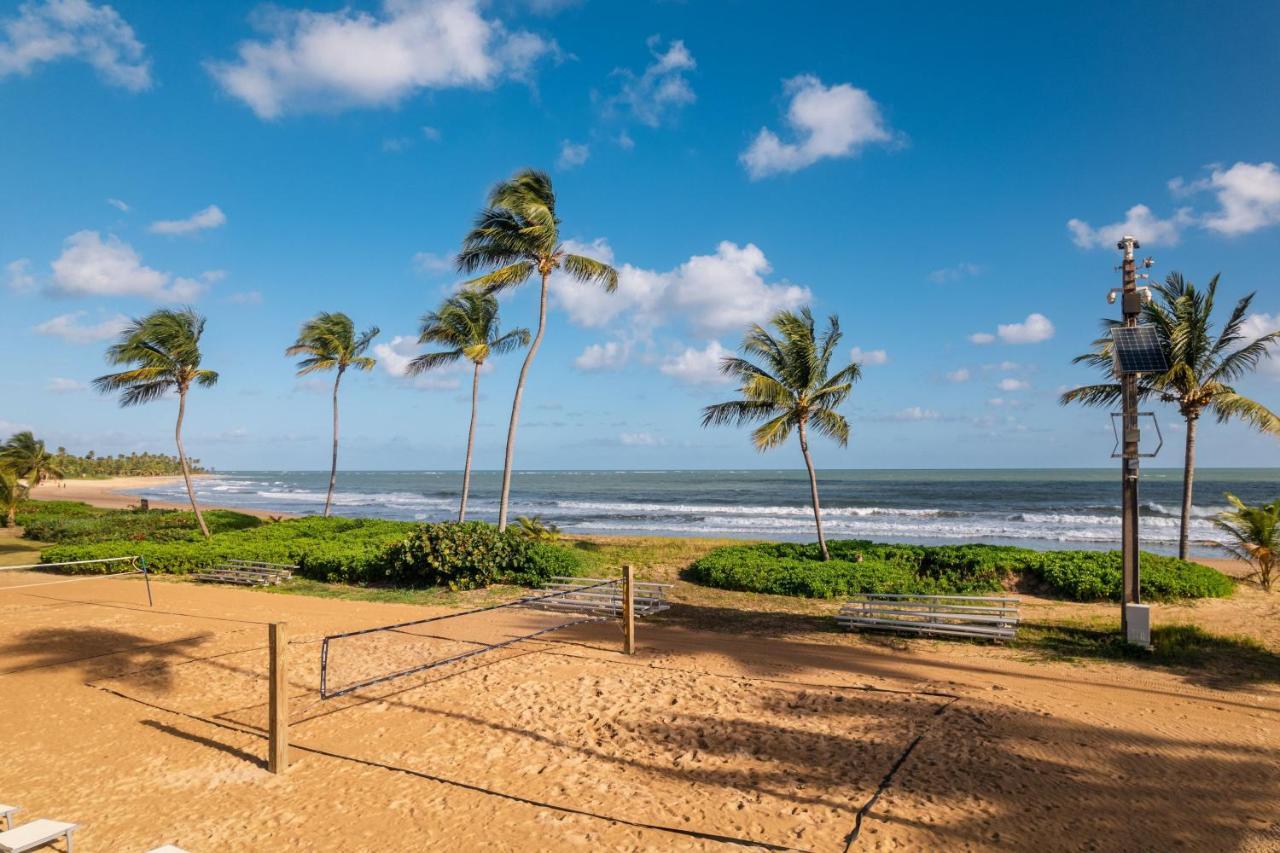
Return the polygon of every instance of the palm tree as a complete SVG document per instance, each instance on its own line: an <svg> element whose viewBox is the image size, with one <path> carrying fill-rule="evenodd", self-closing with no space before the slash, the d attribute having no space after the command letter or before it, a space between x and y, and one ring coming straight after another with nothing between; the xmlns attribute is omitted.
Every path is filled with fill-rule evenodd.
<svg viewBox="0 0 1280 853"><path fill-rule="evenodd" d="M1226 498L1235 509L1219 514L1214 521L1215 525L1229 537L1230 541L1212 543L1254 566L1259 583L1265 591L1271 592L1272 572L1280 561L1280 499L1262 505L1251 507L1246 505L1234 495L1227 493Z"/></svg>
<svg viewBox="0 0 1280 853"><path fill-rule="evenodd" d="M473 363L471 409L458 522L465 522L478 406L478 387L481 368L490 355L503 354L530 343L530 335L527 329L521 328L502 333L498 325L498 303L495 296L468 289L448 299L439 310L423 316L419 342L438 344L450 349L418 356L410 362L408 373L415 374L456 362L464 357Z"/></svg>
<svg viewBox="0 0 1280 853"><path fill-rule="evenodd" d="M749 327L741 347L744 355L758 357L764 367L740 357L723 358L721 372L740 381L742 399L715 404L703 408L702 426L761 423L752 433L753 444L761 452L782 445L795 428L807 469L819 546L824 560L830 559L822 527L818 485L808 443L809 430L834 439L841 447L848 445L849 422L835 410L848 398L853 385L861 376L860 365L852 362L832 375L829 368L841 335L838 318L832 314L827 330L817 337L812 315L807 307L799 312L781 311L770 320L779 334L775 335L755 323Z"/></svg>
<svg viewBox="0 0 1280 853"><path fill-rule="evenodd" d="M1170 368L1165 373L1140 375L1138 389L1139 399L1153 398L1176 405L1186 424L1179 558L1187 559L1194 481L1195 458L1198 420L1205 411L1211 412L1220 423L1236 418L1261 431L1280 436L1280 418L1263 405L1239 393L1230 384L1251 372L1263 358L1270 358L1270 346L1280 340L1280 330L1246 341L1245 323L1255 292L1238 300L1220 334L1214 335L1213 310L1219 277L1215 275L1203 292L1176 272L1169 275L1164 284L1152 287L1158 298L1145 306L1142 319L1155 329ZM1121 399L1121 385L1117 382L1079 387L1063 394L1059 401L1064 405L1075 402L1090 406L1115 406ZM1095 349L1074 359L1073 363L1087 363L1107 373L1113 373L1110 329L1120 324L1113 320L1103 320L1104 336L1094 341Z"/></svg>
<svg viewBox="0 0 1280 853"><path fill-rule="evenodd" d="M189 307L180 310L160 309L140 319L135 318L121 333L119 341L107 349L107 362L116 365L133 365L129 370L97 377L92 384L101 393L121 391L120 406L127 407L157 400L172 391L178 394L178 410L174 436L180 464L190 502L202 533L208 538L210 533L199 508L191 479L191 472L182 441L182 432L187 394L193 385L212 387L219 380L216 372L201 368L200 342L206 319Z"/></svg>
<svg viewBox="0 0 1280 853"><path fill-rule="evenodd" d="M5 517L5 526L10 528L16 526L16 510L18 502L27 495L27 490L21 483L17 474L10 468L0 466L0 507L4 507Z"/></svg>
<svg viewBox="0 0 1280 853"><path fill-rule="evenodd" d="M31 431L22 431L11 436L0 448L0 466L9 469L16 477L27 480L27 489L36 486L48 478L63 479L63 474L54 456L47 451L44 441L36 439Z"/></svg>
<svg viewBox="0 0 1280 853"><path fill-rule="evenodd" d="M323 312L302 324L297 340L284 352L288 356L306 355L297 365L297 375L302 376L325 370L336 370L332 396L332 417L333 421L331 469L323 516L328 518L335 487L339 440L339 410L338 399L340 382L345 371L349 368L367 371L375 366L377 360L364 354L380 330L372 326L356 338L353 321L346 314Z"/></svg>
<svg viewBox="0 0 1280 853"><path fill-rule="evenodd" d="M456 260L460 271L469 274L486 269L490 271L466 283L489 294L520 286L536 273L541 279L538 326L518 375L506 443L499 512L499 530L506 530L515 438L523 392L528 373L545 333L548 301L548 279L558 268L582 283L601 283L608 293L616 290L618 278L615 268L594 259L567 252L560 240L555 197L550 177L541 171L526 169L494 187L490 193L487 207L479 213L472 229L466 236Z"/></svg>

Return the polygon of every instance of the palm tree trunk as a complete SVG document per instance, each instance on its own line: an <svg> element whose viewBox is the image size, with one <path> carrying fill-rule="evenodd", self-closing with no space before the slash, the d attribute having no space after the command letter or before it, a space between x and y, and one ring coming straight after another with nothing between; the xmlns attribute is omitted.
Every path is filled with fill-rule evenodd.
<svg viewBox="0 0 1280 853"><path fill-rule="evenodd" d="M1179 537L1179 558L1185 560L1188 554L1189 532L1193 499L1196 435L1198 416L1187 416L1182 503L1181 512L1181 525Z"/></svg>
<svg viewBox="0 0 1280 853"><path fill-rule="evenodd" d="M527 374L541 343L545 331L548 297L548 274L543 272L541 278L541 286L538 324L536 333L524 359L518 378L512 408L505 451L504 466L500 497L500 503L498 527L500 532L506 530L509 504L509 496L515 438L519 417L520 407Z"/></svg>
<svg viewBox="0 0 1280 853"><path fill-rule="evenodd" d="M339 405L338 401L340 380L343 372L339 367L335 380L333 391L333 415L331 471L326 498L322 517L328 518L330 515L331 505L336 483L336 467L338 458L339 436Z"/></svg>
<svg viewBox="0 0 1280 853"><path fill-rule="evenodd" d="M198 505L191 479L190 471L181 436L185 410L186 389L179 391L179 407L175 430L175 441L186 487L192 507L202 533L207 539L211 536Z"/></svg>
<svg viewBox="0 0 1280 853"><path fill-rule="evenodd" d="M819 546L824 562L830 559L822 525L818 486L815 471L808 447L805 425L801 422L798 426L798 435L810 482L812 503Z"/></svg>
<svg viewBox="0 0 1280 853"><path fill-rule="evenodd" d="M470 481L475 430L477 421L478 399L478 386L481 364L477 361L474 365L471 401L471 411L465 459L461 498L458 520L460 524L465 521Z"/></svg>

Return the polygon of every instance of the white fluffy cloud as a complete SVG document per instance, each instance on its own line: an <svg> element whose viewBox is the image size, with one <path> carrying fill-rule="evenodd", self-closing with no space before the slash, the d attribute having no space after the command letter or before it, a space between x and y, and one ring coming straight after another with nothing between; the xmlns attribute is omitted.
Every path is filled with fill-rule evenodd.
<svg viewBox="0 0 1280 853"><path fill-rule="evenodd" d="M570 170L586 163L590 155L590 146L585 143L578 144L566 139L562 141L557 165L560 170Z"/></svg>
<svg viewBox="0 0 1280 853"><path fill-rule="evenodd" d="M55 377L50 380L46 386L46 390L55 393L74 393L86 390L87 386L83 383L74 379L59 377Z"/></svg>
<svg viewBox="0 0 1280 853"><path fill-rule="evenodd" d="M696 101L696 96L685 75L696 67L696 61L681 40L672 40L665 51L660 49L661 39L653 35L646 42L653 57L652 61L639 75L629 69L618 69L613 73L622 80L619 91L608 99L605 104L607 112L624 112L636 121L651 127L658 127L682 108Z"/></svg>
<svg viewBox="0 0 1280 853"><path fill-rule="evenodd" d="M887 353L884 349L864 350L859 347L853 347L850 353L851 360L863 365L882 365L887 363L889 359Z"/></svg>
<svg viewBox="0 0 1280 853"><path fill-rule="evenodd" d="M960 368L945 374L947 381L954 383L961 383L969 381L971 377L971 372L966 368Z"/></svg>
<svg viewBox="0 0 1280 853"><path fill-rule="evenodd" d="M619 435L619 441L622 445L630 447L648 447L661 446L666 444L665 440L655 434L648 432L624 432Z"/></svg>
<svg viewBox="0 0 1280 853"><path fill-rule="evenodd" d="M1074 218L1068 221L1067 226L1075 243L1082 248L1114 248L1122 236L1131 235L1137 238L1143 246L1175 245L1180 241L1181 229L1193 221L1189 209L1179 209L1171 219L1160 219L1145 204L1137 204L1129 209L1123 221L1094 228L1084 221Z"/></svg>
<svg viewBox="0 0 1280 853"><path fill-rule="evenodd" d="M1241 332L1247 341L1255 339L1280 330L1280 313L1273 314L1255 313L1247 316L1241 327ZM1275 344L1269 347L1270 358L1262 359L1258 365L1258 372L1280 379L1280 344Z"/></svg>
<svg viewBox="0 0 1280 853"><path fill-rule="evenodd" d="M83 344L99 342L115 337L129 324L129 318L118 313L95 324L86 324L81 321L87 312L77 311L56 316L34 327L33 331L39 334L56 337L70 343Z"/></svg>
<svg viewBox="0 0 1280 853"><path fill-rule="evenodd" d="M374 345L373 352L379 364L388 375L405 380L415 388L426 390L454 390L461 386L464 375L469 378L472 370L472 363L463 359L448 365L410 377L408 373L409 363L422 351L416 336L392 336L389 342ZM482 366L481 373L489 373L493 368L491 360Z"/></svg>
<svg viewBox="0 0 1280 853"><path fill-rule="evenodd" d="M555 44L529 32L508 30L499 20L484 17L480 0L384 0L377 14L345 8L330 12L274 9L254 16L264 36L239 43L235 60L209 63L207 68L226 92L246 103L260 118L271 119L287 113L393 105L419 90L464 87L489 87L504 78L523 78L540 58L556 52Z"/></svg>
<svg viewBox="0 0 1280 853"><path fill-rule="evenodd" d="M999 324L995 335L983 331L969 335L970 342L981 345L993 343L997 338L1006 344L1029 344L1042 342L1053 337L1056 329L1047 317L1039 313L1032 313L1021 323ZM1005 363L1012 365L1011 361Z"/></svg>
<svg viewBox="0 0 1280 853"><path fill-rule="evenodd" d="M930 281L940 284L955 282L980 275L983 267L970 262L962 262L952 266L938 269L929 273L928 277Z"/></svg>
<svg viewBox="0 0 1280 853"><path fill-rule="evenodd" d="M690 346L678 354L664 360L660 366L661 372L688 384L697 385L724 385L734 381L720 372L721 361L734 353L724 348L717 340L710 340L705 348L699 349Z"/></svg>
<svg viewBox="0 0 1280 853"><path fill-rule="evenodd" d="M903 422L940 420L942 416L935 410L928 409L918 406L912 406L903 409L891 416L890 420Z"/></svg>
<svg viewBox="0 0 1280 853"><path fill-rule="evenodd" d="M1228 169L1213 168L1210 177L1190 186L1214 192L1221 209L1202 218L1204 227L1228 236L1242 235L1280 223L1280 171L1274 163L1253 164L1238 162ZM1171 186L1177 188L1181 181L1174 181Z"/></svg>
<svg viewBox="0 0 1280 853"><path fill-rule="evenodd" d="M753 244L742 246L728 241L720 242L714 255L696 255L670 271L647 270L627 264L618 265L619 285L611 295L596 285L582 284L561 273L553 276L549 284L555 303L566 310L575 324L588 327L604 327L624 312L631 312L635 324L647 329L680 319L702 335L739 331L750 322L761 322L780 309L795 309L811 299L808 288L783 283L771 284L763 278L772 270L763 252ZM614 264L613 251L605 240L596 240L589 244L567 240L566 249Z"/></svg>
<svg viewBox="0 0 1280 853"><path fill-rule="evenodd" d="M131 26L109 5L95 5L85 0L46 0L20 4L16 17L0 20L0 78L13 74L30 75L39 65L67 59L89 63L108 84L135 91L145 90L151 86L150 61L146 58L144 45L138 40Z"/></svg>
<svg viewBox="0 0 1280 853"><path fill-rule="evenodd" d="M149 230L153 233L167 235L184 235L220 227L226 223L226 217L222 210L216 205L210 205L184 219L174 220L161 220L151 223Z"/></svg>
<svg viewBox="0 0 1280 853"><path fill-rule="evenodd" d="M1003 379L998 383L998 387L1003 391L1009 392L1025 390L1030 387L1030 383L1024 380L1009 377Z"/></svg>
<svg viewBox="0 0 1280 853"><path fill-rule="evenodd" d="M890 142L893 136L884 121L879 107L866 91L845 83L826 87L816 76L803 75L784 81L784 91L791 98L785 118L794 133L796 142L785 142L769 128L763 128L740 158L752 179L759 179L776 173L797 171L826 158L853 156L868 144Z"/></svg>
<svg viewBox="0 0 1280 853"><path fill-rule="evenodd" d="M616 341L610 341L602 344L598 343L588 345L575 360L575 367L585 371L592 371L615 370L625 365L629 357L629 348L626 344Z"/></svg>
<svg viewBox="0 0 1280 853"><path fill-rule="evenodd" d="M121 212L129 212L130 206L125 202L117 198L107 198L106 203L115 208Z"/></svg>
<svg viewBox="0 0 1280 853"><path fill-rule="evenodd" d="M179 277L145 266L136 251L129 245L110 235L104 240L98 232L85 229L65 239L62 254L52 262L54 290L66 295L95 296L139 296L167 302L189 301L198 297L205 288L205 283L189 278Z"/></svg>
<svg viewBox="0 0 1280 853"><path fill-rule="evenodd" d="M9 289L21 293L33 291L36 287L36 280L30 272L30 259L21 258L8 263L5 268L6 274L6 284Z"/></svg>

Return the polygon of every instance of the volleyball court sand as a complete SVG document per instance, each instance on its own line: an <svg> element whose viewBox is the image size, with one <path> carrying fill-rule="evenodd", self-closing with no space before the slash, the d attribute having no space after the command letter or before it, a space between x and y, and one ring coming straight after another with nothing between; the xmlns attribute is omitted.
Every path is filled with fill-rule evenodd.
<svg viewBox="0 0 1280 853"><path fill-rule="evenodd" d="M193 851L260 849L586 848L717 849L741 842L840 851L866 808L856 849L1112 848L1165 849L1173 845L1236 850L1268 837L1280 811L1280 700L1267 688L1213 691L1172 676L1120 666L1027 665L988 647L930 644L914 653L844 638L750 638L683 630L657 621L641 625L641 655L619 656L617 624L585 626L328 701L318 701L319 636L423 616L427 608L347 602L161 582L150 610L138 580L115 579L0 593L0 799L22 805L28 813L84 823L81 850L140 850L173 841ZM292 764L285 777L265 772L266 621L289 622ZM471 629L358 649L361 672L402 669L407 658L450 654L468 643L544 624L544 615L499 611ZM891 781L874 803L878 786L897 765Z"/></svg>

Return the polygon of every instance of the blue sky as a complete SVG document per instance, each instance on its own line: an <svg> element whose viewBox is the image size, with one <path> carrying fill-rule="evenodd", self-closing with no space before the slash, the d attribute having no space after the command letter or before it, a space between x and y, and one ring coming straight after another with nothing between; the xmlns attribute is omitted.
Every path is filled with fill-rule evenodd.
<svg viewBox="0 0 1280 853"><path fill-rule="evenodd" d="M1280 327L1280 8L1272 4L993 4L980 14L936 4L812 4L477 0L262 4L256 3L0 2L0 352L0 432L29 426L55 445L101 453L171 448L173 402L126 410L86 389L121 318L188 301L208 316L205 363L222 374L217 389L192 393L187 447L220 468L324 468L328 438L327 389L297 379L283 353L304 318L326 309L381 328L378 369L345 382L343 468L460 468L467 412L465 376L452 372L416 381L395 374L415 350L416 322L457 284L448 262L491 183L527 165L554 175L566 239L620 267L623 283L612 297L556 281L550 330L529 382L516 461L525 468L789 467L800 460L794 448L757 455L741 430L700 430L699 409L732 393L713 373L717 355L736 346L744 323L802 304L837 315L865 370L846 412L854 424L850 447L817 446L820 467L1108 466L1112 440L1106 413L1059 408L1059 390L1094 377L1069 361L1090 342L1116 279L1114 237L1135 230L1160 276L1177 269L1200 283L1219 271L1229 299L1257 290L1252 326L1260 332ZM518 358L508 356L483 377L477 465L497 468ZM1280 465L1276 440L1212 422L1201 433L1202 465ZM503 301L504 325L534 325L536 292L532 286ZM1273 407L1280 403L1280 358L1241 387ZM1165 466L1180 461L1176 412L1164 409Z"/></svg>

